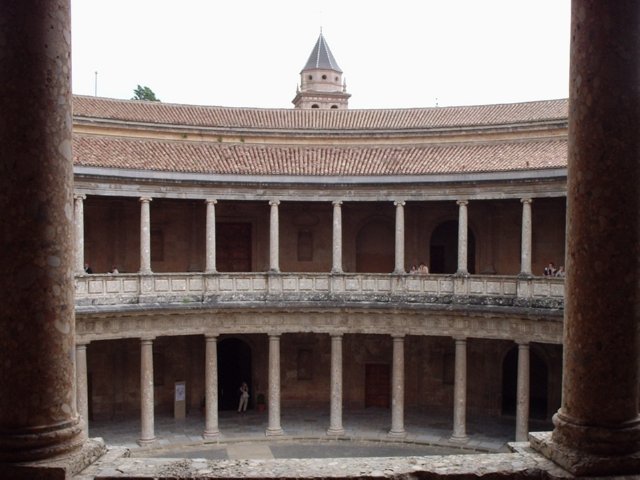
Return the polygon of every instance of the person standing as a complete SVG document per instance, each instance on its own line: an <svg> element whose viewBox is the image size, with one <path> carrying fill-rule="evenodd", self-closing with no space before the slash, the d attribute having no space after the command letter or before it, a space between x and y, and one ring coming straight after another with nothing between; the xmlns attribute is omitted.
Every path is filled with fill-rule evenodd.
<svg viewBox="0 0 640 480"><path fill-rule="evenodd" d="M238 409L238 413L245 412L248 406L249 392L248 386L246 382L242 382L242 383L239 390L240 390L240 396Z"/></svg>

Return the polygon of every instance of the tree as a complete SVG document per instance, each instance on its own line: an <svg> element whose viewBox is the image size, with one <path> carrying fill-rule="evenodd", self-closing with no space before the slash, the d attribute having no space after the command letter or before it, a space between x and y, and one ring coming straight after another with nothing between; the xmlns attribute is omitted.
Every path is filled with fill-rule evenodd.
<svg viewBox="0 0 640 480"><path fill-rule="evenodd" d="M145 86L137 85L137 87L134 91L134 97L132 97L132 100L160 101L155 94L149 87Z"/></svg>

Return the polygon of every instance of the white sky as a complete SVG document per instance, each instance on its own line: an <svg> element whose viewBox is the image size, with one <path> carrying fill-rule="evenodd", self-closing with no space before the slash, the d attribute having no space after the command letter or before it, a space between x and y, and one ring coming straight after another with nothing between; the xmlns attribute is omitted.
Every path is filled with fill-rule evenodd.
<svg viewBox="0 0 640 480"><path fill-rule="evenodd" d="M346 79L351 108L391 108L435 106L458 105L514 102L568 97L570 0L146 0L72 0L73 70L73 93L94 96L96 70L98 96L130 99L137 84L150 87L163 102L249 107L291 108L301 70L318 38L320 27Z"/></svg>

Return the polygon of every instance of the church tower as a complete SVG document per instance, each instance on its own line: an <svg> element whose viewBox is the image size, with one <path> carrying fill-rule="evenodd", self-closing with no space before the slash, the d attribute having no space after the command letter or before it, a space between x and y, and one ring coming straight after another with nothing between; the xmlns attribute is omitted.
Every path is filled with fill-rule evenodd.
<svg viewBox="0 0 640 480"><path fill-rule="evenodd" d="M346 93L346 85L343 81L342 71L337 64L324 37L321 32L305 66L300 73L301 81L295 97L292 102L296 108L305 109L347 109L350 94Z"/></svg>

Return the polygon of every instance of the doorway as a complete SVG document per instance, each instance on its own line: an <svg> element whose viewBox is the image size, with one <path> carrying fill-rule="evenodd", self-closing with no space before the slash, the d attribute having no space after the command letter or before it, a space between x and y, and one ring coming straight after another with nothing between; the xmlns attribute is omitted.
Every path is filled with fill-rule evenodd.
<svg viewBox="0 0 640 480"><path fill-rule="evenodd" d="M391 221L381 220L375 220L363 226L358 232L356 239L356 272L361 273L389 273L394 270L395 256L395 238L394 227Z"/></svg>
<svg viewBox="0 0 640 480"><path fill-rule="evenodd" d="M365 408L372 407L376 407L389 408L390 404L390 384L391 380L390 371L390 366L387 364L365 364Z"/></svg>
<svg viewBox="0 0 640 480"><path fill-rule="evenodd" d="M251 223L224 223L216 223L216 267L219 272L252 272L252 227Z"/></svg>
<svg viewBox="0 0 640 480"><path fill-rule="evenodd" d="M430 273L449 274L456 274L458 263L458 221L453 220L440 223L434 230L430 238L429 265ZM475 274L475 238L472 231L469 229L467 235L468 244L467 253L467 271L471 274Z"/></svg>
<svg viewBox="0 0 640 480"><path fill-rule="evenodd" d="M227 338L219 342L217 351L218 369L218 392L219 410L233 410L238 408L238 403L240 394L239 389L242 382L246 382L249 387L250 398L249 407L250 409L253 402L254 394L252 387L252 358L250 346L245 342L236 338Z"/></svg>

